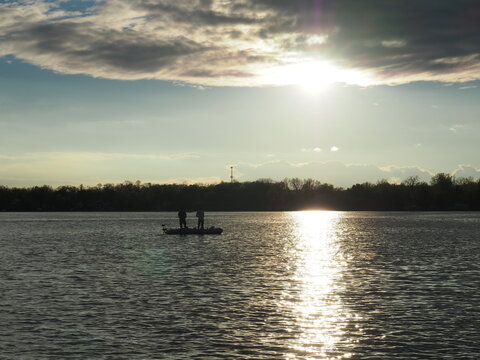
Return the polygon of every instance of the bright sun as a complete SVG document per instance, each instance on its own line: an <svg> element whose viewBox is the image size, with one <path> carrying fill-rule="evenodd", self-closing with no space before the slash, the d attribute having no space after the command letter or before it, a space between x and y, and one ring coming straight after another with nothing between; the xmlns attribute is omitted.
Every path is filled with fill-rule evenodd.
<svg viewBox="0 0 480 360"><path fill-rule="evenodd" d="M338 80L339 77L338 70L334 67L328 64L319 62L309 62L311 63L297 64L291 70L294 83L298 84L301 88L310 93L317 93L323 90L331 84Z"/></svg>
<svg viewBox="0 0 480 360"><path fill-rule="evenodd" d="M309 93L317 93L324 89L329 85L340 80L341 75L338 69L328 63L317 61L309 61L275 67L271 69L264 75L263 80L273 85L297 85Z"/></svg>
<svg viewBox="0 0 480 360"><path fill-rule="evenodd" d="M287 85L297 85L307 92L315 94L320 92L335 82L350 83L354 82L363 83L367 80L361 73L350 70L343 70L323 61L305 61L273 68L265 73L262 80L272 85L282 86Z"/></svg>

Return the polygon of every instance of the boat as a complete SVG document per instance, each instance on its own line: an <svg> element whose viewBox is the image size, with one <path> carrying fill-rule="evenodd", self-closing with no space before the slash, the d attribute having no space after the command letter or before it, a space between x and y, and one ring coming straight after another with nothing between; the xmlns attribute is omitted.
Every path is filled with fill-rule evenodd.
<svg viewBox="0 0 480 360"><path fill-rule="evenodd" d="M216 227L211 226L213 227L203 229L191 228L169 228L163 227L162 229L165 234L172 235L187 235L194 234L199 235L218 234L218 235L222 233L224 229Z"/></svg>

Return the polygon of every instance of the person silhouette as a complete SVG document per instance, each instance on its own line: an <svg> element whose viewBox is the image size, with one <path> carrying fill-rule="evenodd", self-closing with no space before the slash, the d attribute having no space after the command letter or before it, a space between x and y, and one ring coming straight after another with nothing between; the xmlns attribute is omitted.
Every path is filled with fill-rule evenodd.
<svg viewBox="0 0 480 360"><path fill-rule="evenodd" d="M204 229L204 212L201 208L199 209L198 209L196 213L196 217L198 218L197 229Z"/></svg>
<svg viewBox="0 0 480 360"><path fill-rule="evenodd" d="M179 220L180 228L187 228L186 221L187 214L186 213L184 209L185 208L181 208L178 212L178 216Z"/></svg>

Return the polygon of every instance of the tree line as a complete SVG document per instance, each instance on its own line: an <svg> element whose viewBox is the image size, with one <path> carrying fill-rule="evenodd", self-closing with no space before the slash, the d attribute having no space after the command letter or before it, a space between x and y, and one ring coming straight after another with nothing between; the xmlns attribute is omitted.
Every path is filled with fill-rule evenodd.
<svg viewBox="0 0 480 360"><path fill-rule="evenodd" d="M0 211L175 211L182 207L188 210L202 208L207 211L282 211L312 209L392 211L480 210L480 180L469 178L456 178L448 174L440 173L432 177L430 183L419 181L419 177L411 177L399 184L393 184L383 179L374 184L368 182L354 185L348 188L341 188L312 179L286 179L282 181L275 181L268 179L246 182L221 183L208 185L166 184L156 184L126 181L120 184L99 184L95 186L62 186L55 188L46 185L25 188L0 186Z"/></svg>

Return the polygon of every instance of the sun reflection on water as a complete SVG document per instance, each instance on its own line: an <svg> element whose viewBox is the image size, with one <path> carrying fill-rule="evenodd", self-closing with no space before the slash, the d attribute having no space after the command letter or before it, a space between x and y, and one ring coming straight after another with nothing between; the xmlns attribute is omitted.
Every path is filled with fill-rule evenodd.
<svg viewBox="0 0 480 360"><path fill-rule="evenodd" d="M345 323L348 322L348 311L344 309L342 301L336 290L340 282L342 262L339 253L337 236L340 213L328 211L304 211L291 213L293 220L296 225L295 232L297 243L295 253L297 268L294 280L299 287L300 294L290 304L296 317L297 325L300 329L300 334L291 348L292 352L287 358L294 359L301 357L303 359L336 359L347 358L351 356L345 349L341 350L338 345L344 334Z"/></svg>

